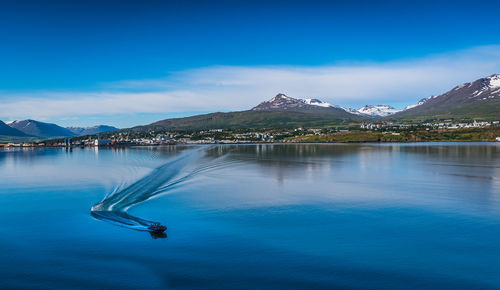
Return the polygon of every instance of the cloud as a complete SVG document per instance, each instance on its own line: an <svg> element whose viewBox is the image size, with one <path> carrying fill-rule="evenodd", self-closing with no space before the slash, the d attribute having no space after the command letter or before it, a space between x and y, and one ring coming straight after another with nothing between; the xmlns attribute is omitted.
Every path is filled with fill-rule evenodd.
<svg viewBox="0 0 500 290"><path fill-rule="evenodd" d="M348 63L334 65L309 67L305 66L217 66L188 70L174 73L164 78L149 80L131 80L107 84L98 92L26 92L21 95L4 95L4 101L0 101L0 119L17 119L26 118L43 119L102 114L159 113L205 111L220 111L248 109L282 91L292 97L316 97L335 104L366 104L383 103L404 105L417 102L420 98L442 93L461 83L474 80L500 71L500 46L487 46L452 53L430 56L418 59L372 63Z"/></svg>

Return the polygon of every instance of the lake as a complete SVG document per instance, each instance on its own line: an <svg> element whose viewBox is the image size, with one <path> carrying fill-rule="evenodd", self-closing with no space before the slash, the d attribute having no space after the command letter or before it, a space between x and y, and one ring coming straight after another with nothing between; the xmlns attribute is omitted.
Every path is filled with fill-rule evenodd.
<svg viewBox="0 0 500 290"><path fill-rule="evenodd" d="M141 147L116 149L74 148L70 150L58 148L0 150L0 288L269 288L500 288L500 143L420 143L416 144L278 144ZM144 231L151 222L160 222L168 227L165 236Z"/></svg>

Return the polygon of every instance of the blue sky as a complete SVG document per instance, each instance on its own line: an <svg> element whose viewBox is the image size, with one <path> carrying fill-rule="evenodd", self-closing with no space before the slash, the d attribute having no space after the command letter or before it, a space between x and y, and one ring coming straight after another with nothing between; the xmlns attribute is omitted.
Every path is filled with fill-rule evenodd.
<svg viewBox="0 0 500 290"><path fill-rule="evenodd" d="M317 97L336 104L355 107L370 104L386 103L399 107L414 103L421 98L441 93L460 83L500 72L500 3L495 1L309 1L0 1L0 120L32 118L67 125L91 125L102 123L123 127L149 123L163 118L184 116L200 112L223 111L246 109L283 91L293 97Z"/></svg>

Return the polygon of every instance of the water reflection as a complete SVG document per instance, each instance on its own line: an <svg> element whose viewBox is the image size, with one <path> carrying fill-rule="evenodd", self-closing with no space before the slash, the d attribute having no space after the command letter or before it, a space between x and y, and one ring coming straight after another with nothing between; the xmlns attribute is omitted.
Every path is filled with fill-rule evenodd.
<svg viewBox="0 0 500 290"><path fill-rule="evenodd" d="M99 149L97 158L93 149L58 149L0 150L0 208L1 220L0 259L5 266L0 268L0 279L4 288L70 288L76 286L88 288L242 288L260 288L263 282L274 288L396 288L402 284L412 288L499 288L500 225L499 148L496 144L325 144L185 146ZM166 234L132 232L128 229L143 231L155 219L169 226L169 243L153 242L149 239L166 239ZM170 195L133 208L138 204L166 193ZM101 205L89 214L89 209L95 202Z"/></svg>
<svg viewBox="0 0 500 290"><path fill-rule="evenodd" d="M207 159L206 151L210 151L210 147L192 147L188 150L182 151L179 155L169 159L166 163L156 168L150 173L125 188L115 187L115 190L111 192L99 203L94 205L91 210L92 215L98 219L132 229L142 231L150 231L149 228L153 223L159 223L135 217L125 212L130 208L145 201L166 193L180 186L196 175L202 172L206 172L227 166L231 166L232 162L228 162L222 159L225 153L212 155ZM156 235L153 237L161 237L157 235Z"/></svg>
<svg viewBox="0 0 500 290"><path fill-rule="evenodd" d="M305 170L307 175L312 175L323 170L329 170L330 166L338 167L342 166L343 161L341 157L357 153L358 149L357 146L346 146L342 144L327 146L320 144L260 144L256 145L229 145L219 146L207 151L207 155L214 157L226 154L228 159L247 165L257 165L261 173L266 176L273 176L278 183L283 185L287 179L300 178Z"/></svg>
<svg viewBox="0 0 500 290"><path fill-rule="evenodd" d="M474 178L480 180L479 188L494 182L498 187L499 153L496 146L432 144L422 145L394 144L381 146L368 144L281 144L277 145L263 144L259 145L229 145L186 147L179 151L174 159L169 153L169 161L158 167L149 174L123 189L117 187L101 202L93 206L92 211L99 212L108 211L106 217L115 212L124 212L131 207L142 202L175 189L199 173L219 170L240 165L244 170L250 166L257 166L258 170L251 170L268 177L272 176L281 187L288 181L296 183L301 180L316 180L320 177L329 178L312 185L311 190L339 198L361 198L391 195L392 193L411 191L411 188L422 188L421 195L432 194L445 196L453 193L453 199L459 197L492 204L494 208L498 207L497 196L490 191L479 190L484 193L472 194L462 191L453 191L435 186L444 177L458 179L455 185L466 182L468 187L474 188L467 179ZM162 155L162 150L170 151L172 147L142 148L156 155ZM143 230L151 223L128 225L136 220L124 221L122 225L135 229L139 227ZM412 174L419 175L418 180L413 180ZM245 182L250 177L243 177L241 182ZM335 185L335 191L330 191L332 185ZM408 196L414 200L418 196ZM427 183L420 183L427 178ZM118 220L123 220L123 214Z"/></svg>
<svg viewBox="0 0 500 290"><path fill-rule="evenodd" d="M85 185L92 179L100 179L111 188L105 198L93 207L91 211L103 213L99 218L116 224L118 220L128 227L145 227L152 222L124 214L133 206L160 195L180 189L196 175L212 173L224 182L224 178L233 178L242 184L256 180L263 182L272 178L278 187L267 185L269 190L288 189L290 193L301 190L295 197L311 198L305 192L317 192L322 197L342 201L398 196L400 200L409 200L416 202L436 201L438 197L444 202L466 201L472 204L486 204L491 211L500 211L500 147L496 144L478 143L422 143L418 144L268 144L244 145L176 146L98 149L90 148L78 148L71 150L52 148L20 148L0 150L0 170L5 178L0 181L0 186L14 183L28 185L56 184L71 186ZM231 199L258 198L265 204L266 196L257 194L251 195L231 195ZM223 192L219 197L227 197Z"/></svg>
<svg viewBox="0 0 500 290"><path fill-rule="evenodd" d="M346 202L357 200L385 199L394 201L394 197L401 201L438 206L443 203L460 203L465 201L473 205L488 205L490 211L500 211L500 147L495 143L420 143L418 144L313 144L227 145L214 147L207 151L208 155L219 156L227 153L227 159L239 161L241 166L233 173L242 172L231 178L241 178L240 183L251 182L251 176L259 174L260 182L271 177L275 180L276 184L294 194L294 198L301 197L305 200L311 199L311 193L315 192L325 198ZM259 193L254 193L252 201L241 201L241 204L259 202L263 205L269 199ZM279 190L271 185L267 185L270 190ZM290 201L292 197L283 197Z"/></svg>
<svg viewBox="0 0 500 290"><path fill-rule="evenodd" d="M150 235L152 239L165 239L167 238L167 234L164 232L149 232Z"/></svg>

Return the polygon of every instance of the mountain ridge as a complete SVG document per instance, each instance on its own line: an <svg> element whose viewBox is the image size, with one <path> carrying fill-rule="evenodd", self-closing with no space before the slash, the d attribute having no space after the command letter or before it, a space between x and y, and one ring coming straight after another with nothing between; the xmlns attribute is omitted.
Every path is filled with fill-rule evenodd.
<svg viewBox="0 0 500 290"><path fill-rule="evenodd" d="M11 127L7 124L0 120L0 135L5 136L24 137L33 137L21 131Z"/></svg>
<svg viewBox="0 0 500 290"><path fill-rule="evenodd" d="M77 135L67 129L62 127L55 124L42 122L30 119L25 120L20 120L11 122L7 125L18 130L28 135L44 138L61 137L73 137Z"/></svg>
<svg viewBox="0 0 500 290"><path fill-rule="evenodd" d="M262 102L251 110L257 111L268 110L285 110L308 109L312 109L314 108L309 106L339 109L351 114L370 117L384 117L400 111L388 105L366 105L358 109L349 108L338 105L334 105L316 98L292 98L285 95L286 94L279 93L270 100Z"/></svg>
<svg viewBox="0 0 500 290"><path fill-rule="evenodd" d="M292 98L280 93L269 100L261 103L249 110L230 112L225 113L219 112L192 116L181 118L174 118L161 120L147 125L134 127L120 130L121 131L171 130L190 130L223 129L286 128L291 128L315 126L330 126L361 121L362 117L346 112L338 108L322 107L307 104L298 99Z"/></svg>
<svg viewBox="0 0 500 290"><path fill-rule="evenodd" d="M404 110L389 117L400 120L420 120L433 119L456 118L483 119L496 119L500 118L500 74L492 74L490 76L456 86L450 90L442 94L422 99L415 105L409 106Z"/></svg>
<svg viewBox="0 0 500 290"><path fill-rule="evenodd" d="M457 103L454 98L469 100L480 96L482 100L487 100L494 105L486 110L487 118L499 118L500 106L496 96L500 96L500 77L497 73L486 78L479 79L473 82L460 85L448 92L437 96L421 99L417 104L409 106L402 110L398 110L388 105L367 105L359 109L346 108L324 102L317 98L303 99L295 99L280 93L268 100L260 103L251 109L246 111L223 113L212 113L187 117L161 120L148 125L134 127L130 130L166 129L177 130L188 130L207 129L276 128L315 126L330 126L370 120L379 117L383 120L409 120L405 116L419 110L432 111L432 106L435 102L444 103L452 111L462 112L453 108ZM457 95L456 92L466 87L471 89ZM481 112L474 114L470 114L465 116L481 117ZM469 112L474 111L474 106L465 108ZM461 118L465 115L458 114L454 117ZM425 115L422 120L429 118Z"/></svg>
<svg viewBox="0 0 500 290"><path fill-rule="evenodd" d="M280 93L248 110L223 113L218 112L181 118L163 119L145 126L138 126L118 131L171 130L239 129L318 127L354 124L366 121L371 121L375 119L383 121L424 121L446 119L464 119L493 120L498 121L500 117L500 74L492 74L490 76L456 86L447 92L439 95L421 99L417 104L411 105L402 110L398 110L388 105L366 105L359 109L345 108L322 101L316 98L293 98ZM10 122L6 124L0 121L0 130L14 134L23 134L27 136L48 138L57 137L71 137L94 134L117 130L117 128L111 126L101 125L90 127L72 127L64 128L57 125L28 119L28 120Z"/></svg>
<svg viewBox="0 0 500 290"><path fill-rule="evenodd" d="M97 126L85 127L67 127L65 128L69 130L78 136L92 135L111 131L119 130L120 129L113 126L103 125L95 125Z"/></svg>
<svg viewBox="0 0 500 290"><path fill-rule="evenodd" d="M4 123L5 122L0 121L0 135L18 137L54 138L59 137L74 137L88 135L92 135L117 130L119 129L112 126L102 125L98 125L90 127L62 127L56 124L43 122L30 119L18 120Z"/></svg>

